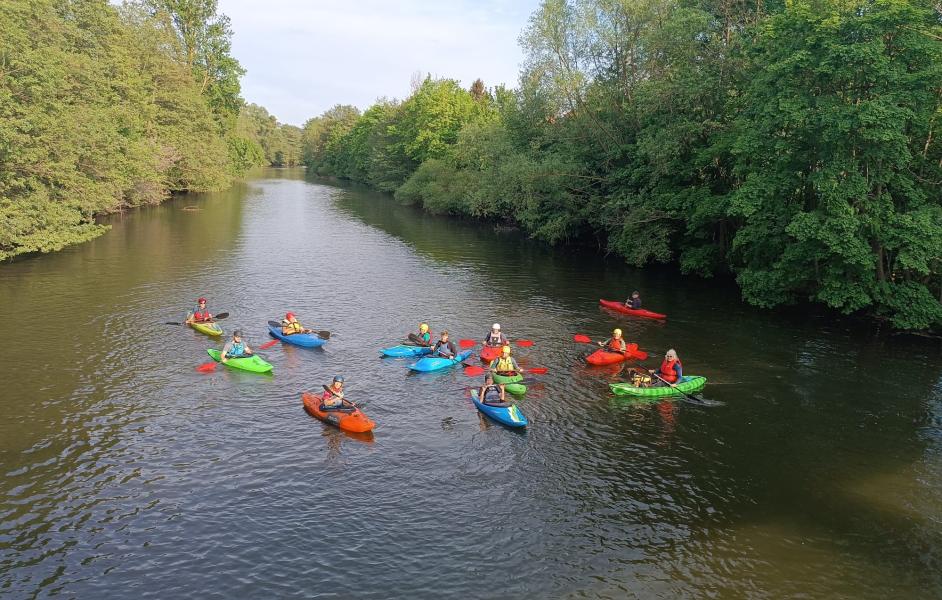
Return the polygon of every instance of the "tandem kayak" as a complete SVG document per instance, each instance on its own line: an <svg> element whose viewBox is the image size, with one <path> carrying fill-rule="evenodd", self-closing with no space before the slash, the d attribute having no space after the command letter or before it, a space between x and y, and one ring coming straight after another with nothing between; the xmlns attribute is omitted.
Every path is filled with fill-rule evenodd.
<svg viewBox="0 0 942 600"><path fill-rule="evenodd" d="M253 356L240 358L229 358L224 364L225 366L256 373L267 373L272 371L273 366L256 355L251 355ZM207 349L207 352L212 359L221 363L221 351L214 349Z"/></svg>
<svg viewBox="0 0 942 600"><path fill-rule="evenodd" d="M423 346L402 344L393 347L385 348L380 350L381 356L392 357L410 357L423 356L430 353L432 349L428 346Z"/></svg>
<svg viewBox="0 0 942 600"><path fill-rule="evenodd" d="M497 422L512 428L520 428L525 427L529 424L527 419L514 403L486 404L479 400L478 393L479 389L471 389L471 397L474 404L479 411Z"/></svg>
<svg viewBox="0 0 942 600"><path fill-rule="evenodd" d="M612 352L602 349L596 351L586 357L586 361L592 365L609 365L614 364L628 360L637 359L644 360L648 357L647 353L639 350L634 350L630 347L624 354L619 352Z"/></svg>
<svg viewBox="0 0 942 600"><path fill-rule="evenodd" d="M286 343L302 347L312 348L319 347L325 344L328 341L314 333L298 333L287 335L282 333L280 325L272 324L274 322L269 322L268 326L270 335Z"/></svg>
<svg viewBox="0 0 942 600"><path fill-rule="evenodd" d="M623 303L615 301L611 301L600 299L599 302L603 307L629 315L644 318L663 320L667 319L667 315L646 310L647 309L633 309L625 306Z"/></svg>
<svg viewBox="0 0 942 600"><path fill-rule="evenodd" d="M523 375L516 373L512 375L504 375L494 372L493 375L494 382L498 384L504 384L506 392L516 395L521 395L525 394L527 390L527 386L518 382L523 381Z"/></svg>
<svg viewBox="0 0 942 600"><path fill-rule="evenodd" d="M199 332L211 336L221 336L223 332L222 328L215 322L194 322L189 324L190 327Z"/></svg>
<svg viewBox="0 0 942 600"><path fill-rule="evenodd" d="M342 409L322 409L322 398L309 392L304 392L301 397L305 410L314 417L324 422L335 426L342 430L354 433L363 433L373 431L375 424L360 409L347 403Z"/></svg>
<svg viewBox="0 0 942 600"><path fill-rule="evenodd" d="M423 372L435 371L459 364L471 356L472 352L470 349L459 353L454 359L449 359L441 357L425 357L408 367L412 370Z"/></svg>
<svg viewBox="0 0 942 600"><path fill-rule="evenodd" d="M480 352L480 356L481 360L487 362L491 362L496 359L501 355L502 350L502 346L484 346Z"/></svg>
<svg viewBox="0 0 942 600"><path fill-rule="evenodd" d="M611 390L617 395L624 396L647 397L657 397L677 395L679 392L690 393L702 389L707 381L706 377L702 376L691 375L682 377L680 381L676 383L674 388L669 386L649 387L636 387L627 382L623 383L610 384Z"/></svg>

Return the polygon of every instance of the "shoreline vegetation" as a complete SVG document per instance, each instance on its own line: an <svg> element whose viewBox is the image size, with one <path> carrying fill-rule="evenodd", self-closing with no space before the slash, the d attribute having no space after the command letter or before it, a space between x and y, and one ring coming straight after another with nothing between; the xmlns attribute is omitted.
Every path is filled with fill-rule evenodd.
<svg viewBox="0 0 942 600"><path fill-rule="evenodd" d="M487 87L479 78L467 90L453 79L414 76L411 95L403 100L382 98L362 113L351 105L337 105L304 124L303 160L311 173L362 182L430 212L463 216L521 228L533 237L553 244L584 243L600 247L637 267L673 263L686 275L734 277L746 302L761 307L816 303L845 314L868 315L902 330L938 330L942 325L942 10L937 3L909 0L839 1L835 0L741 3L724 0L648 0L638 3L615 3L598 0L544 0L519 38L526 57L517 88Z"/></svg>
<svg viewBox="0 0 942 600"><path fill-rule="evenodd" d="M227 17L217 12L217 0L138 0L115 6L104 0L27 0L0 3L0 261L27 254L50 252L98 237L110 228L97 218L126 209L161 202L177 192L223 190L253 166L292 166L300 163L300 127L279 124L264 108L244 102L240 95L241 66L230 54L232 32Z"/></svg>

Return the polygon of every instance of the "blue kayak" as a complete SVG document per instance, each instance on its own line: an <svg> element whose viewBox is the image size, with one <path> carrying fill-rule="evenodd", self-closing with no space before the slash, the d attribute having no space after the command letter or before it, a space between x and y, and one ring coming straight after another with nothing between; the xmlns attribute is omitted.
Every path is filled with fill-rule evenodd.
<svg viewBox="0 0 942 600"><path fill-rule="evenodd" d="M450 359L439 357L425 357L413 364L409 366L410 369L422 372L426 372L438 370L459 364L471 356L473 350L466 350L458 354L454 359Z"/></svg>
<svg viewBox="0 0 942 600"><path fill-rule="evenodd" d="M431 352L431 347L426 346L408 345L404 344L387 348L380 350L381 355L389 357L411 357L422 356Z"/></svg>
<svg viewBox="0 0 942 600"><path fill-rule="evenodd" d="M527 419L515 404L511 403L503 403L498 405L490 404L486 404L480 401L478 395L479 389L471 389L471 395L472 401L479 411L497 422L509 427L518 428L526 427L529 424Z"/></svg>
<svg viewBox="0 0 942 600"><path fill-rule="evenodd" d="M270 335L286 343L308 348L319 347L326 343L327 340L313 333L298 333L290 335L285 335L281 332L281 328L269 324L269 329Z"/></svg>

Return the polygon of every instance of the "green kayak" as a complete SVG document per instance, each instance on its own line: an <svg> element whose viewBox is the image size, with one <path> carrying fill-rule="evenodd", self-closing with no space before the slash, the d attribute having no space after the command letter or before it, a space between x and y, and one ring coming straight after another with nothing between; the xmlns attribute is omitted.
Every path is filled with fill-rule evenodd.
<svg viewBox="0 0 942 600"><path fill-rule="evenodd" d="M703 388L707 380L705 376L683 376L679 383L675 384L675 388L667 386L653 387L637 387L627 383L609 384L615 395L625 396L646 397L656 397L677 395L680 392L689 393L697 391Z"/></svg>
<svg viewBox="0 0 942 600"><path fill-rule="evenodd" d="M229 358L224 364L229 367L257 373L270 373L274 367L256 355L246 358ZM214 361L221 362L221 351L214 349L207 349L207 352Z"/></svg>
<svg viewBox="0 0 942 600"><path fill-rule="evenodd" d="M520 374L516 374L512 376L501 375L495 372L493 375L494 382L498 384L504 384L506 392L516 395L521 395L525 394L527 390L527 386L518 382L523 381L523 376Z"/></svg>

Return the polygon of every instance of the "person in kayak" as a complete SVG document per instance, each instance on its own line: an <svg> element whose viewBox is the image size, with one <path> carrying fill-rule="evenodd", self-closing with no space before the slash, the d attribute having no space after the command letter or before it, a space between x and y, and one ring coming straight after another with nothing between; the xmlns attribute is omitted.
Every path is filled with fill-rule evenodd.
<svg viewBox="0 0 942 600"><path fill-rule="evenodd" d="M282 333L284 335L290 335L300 333L311 333L312 330L304 328L297 319L293 312L287 312L281 323Z"/></svg>
<svg viewBox="0 0 942 600"><path fill-rule="evenodd" d="M213 318L212 314L207 310L207 301L205 297L199 297L197 306L194 309L188 316L185 323L190 324L196 322L211 322Z"/></svg>
<svg viewBox="0 0 942 600"><path fill-rule="evenodd" d="M451 359L457 355L457 349L453 342L449 341L449 332L445 330L440 333L440 340L437 341L433 347L431 355Z"/></svg>
<svg viewBox="0 0 942 600"><path fill-rule="evenodd" d="M637 310L642 308L642 302L638 291L633 291L629 299L625 303L625 307L628 308Z"/></svg>
<svg viewBox="0 0 942 600"><path fill-rule="evenodd" d="M431 333L427 323L421 323L419 326L419 335L412 333L408 335L408 339L414 343L421 346L432 346L431 337Z"/></svg>
<svg viewBox="0 0 942 600"><path fill-rule="evenodd" d="M343 408L343 396L344 378L338 375L333 378L332 383L324 392L322 396L322 410L335 410Z"/></svg>
<svg viewBox="0 0 942 600"><path fill-rule="evenodd" d="M503 404L506 402L505 397L505 387L506 386L494 383L493 375L491 373L487 373L485 377L485 385L479 390L481 401L486 404Z"/></svg>
<svg viewBox="0 0 942 600"><path fill-rule="evenodd" d="M253 355L251 348L242 339L242 330L235 330L232 335L232 339L225 345L221 354L221 360L224 364L228 359L235 358L245 358Z"/></svg>
<svg viewBox="0 0 942 600"><path fill-rule="evenodd" d="M605 341L598 344L606 350L612 352L619 352L624 354L627 350L627 345L623 337L623 332L619 327L613 330L612 337Z"/></svg>
<svg viewBox="0 0 942 600"><path fill-rule="evenodd" d="M490 363L489 368L493 371L501 375L512 376L523 372L523 370L511 355L511 347L508 345L503 346L501 356Z"/></svg>
<svg viewBox="0 0 942 600"><path fill-rule="evenodd" d="M491 347L498 347L511 344L509 340L501 331L501 327L499 323L494 323L491 330L484 339L484 345Z"/></svg>
<svg viewBox="0 0 942 600"><path fill-rule="evenodd" d="M666 353L659 370L649 370L650 373L656 375L660 378L655 385L661 385L676 384L683 376L683 369L682 364L675 350L670 348Z"/></svg>

